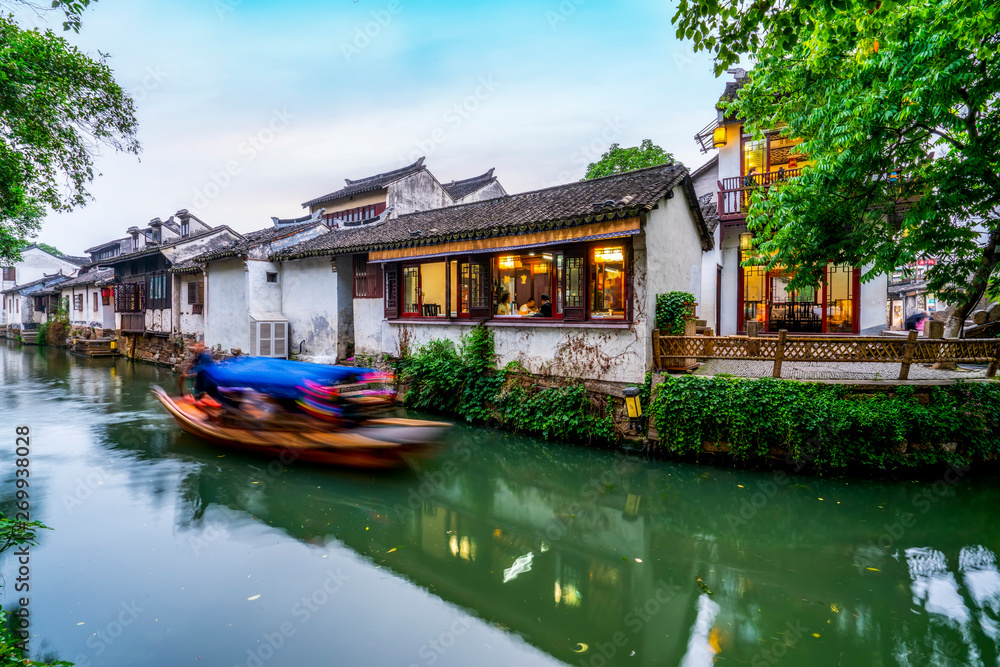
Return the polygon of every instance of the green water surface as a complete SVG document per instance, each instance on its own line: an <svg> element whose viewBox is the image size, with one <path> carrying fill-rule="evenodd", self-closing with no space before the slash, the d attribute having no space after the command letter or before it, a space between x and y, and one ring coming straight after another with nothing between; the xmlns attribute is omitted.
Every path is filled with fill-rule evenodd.
<svg viewBox="0 0 1000 667"><path fill-rule="evenodd" d="M466 426L457 427L438 455L414 470L374 474L277 463L224 451L181 432L148 391L151 385L177 386L168 371L118 360L94 360L3 342L0 348L0 511L15 513L15 426L30 426L30 515L52 527L31 551L28 602L32 657L69 660L81 665L295 665L711 665L997 665L1000 648L1000 577L996 562L1000 493L993 478L952 471L930 482L792 478L781 473L737 471L653 461ZM18 610L17 561L9 552L0 558L3 608Z"/></svg>

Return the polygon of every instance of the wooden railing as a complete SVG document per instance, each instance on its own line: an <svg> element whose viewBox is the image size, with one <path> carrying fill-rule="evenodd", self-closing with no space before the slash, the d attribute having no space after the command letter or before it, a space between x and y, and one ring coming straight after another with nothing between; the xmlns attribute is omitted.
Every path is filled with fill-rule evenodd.
<svg viewBox="0 0 1000 667"><path fill-rule="evenodd" d="M1000 365L1000 339L919 339L913 330L906 339L886 337L788 337L784 330L775 337L755 337L663 336L657 331L653 332L654 366L659 370L685 366L684 359L728 359L774 361L772 377L780 377L782 361L837 362L868 362L901 363L899 380L907 380L911 363L964 362L988 362L987 377L994 377Z"/></svg>
<svg viewBox="0 0 1000 667"><path fill-rule="evenodd" d="M133 313L121 313L121 331L124 333L145 333L145 313L141 312L135 312Z"/></svg>
<svg viewBox="0 0 1000 667"><path fill-rule="evenodd" d="M722 220L741 219L745 217L752 193L757 189L769 187L801 174L801 168L764 172L750 176L725 178L719 181L719 215Z"/></svg>

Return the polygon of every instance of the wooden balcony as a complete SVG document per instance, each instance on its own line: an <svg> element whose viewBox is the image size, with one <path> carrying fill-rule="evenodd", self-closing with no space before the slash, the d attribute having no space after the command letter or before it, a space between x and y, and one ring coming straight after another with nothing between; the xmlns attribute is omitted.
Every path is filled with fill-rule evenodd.
<svg viewBox="0 0 1000 667"><path fill-rule="evenodd" d="M134 333L141 334L145 332L145 312L132 312L130 313L120 313L121 317L121 333Z"/></svg>
<svg viewBox="0 0 1000 667"><path fill-rule="evenodd" d="M746 216L746 212L749 207L752 194L757 190L779 184L802 173L801 167L796 169L778 170L754 174L753 176L725 178L718 182L719 188L718 205L720 221L742 221Z"/></svg>

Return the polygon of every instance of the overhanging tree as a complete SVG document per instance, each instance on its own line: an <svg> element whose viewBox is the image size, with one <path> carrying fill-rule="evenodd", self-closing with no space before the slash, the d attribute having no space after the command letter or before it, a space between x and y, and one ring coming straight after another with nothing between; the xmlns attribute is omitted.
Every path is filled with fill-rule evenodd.
<svg viewBox="0 0 1000 667"><path fill-rule="evenodd" d="M90 197L87 187L94 178L94 158L103 147L137 154L140 148L135 136L137 124L133 102L115 81L104 53L92 59L52 32L22 29L10 15L0 17L0 260L16 260L28 237L38 230L46 208L62 212L85 204ZM79 30L80 15L91 0L57 0L53 5L66 13L65 29ZM32 5L28 3L0 3L0 8L14 4Z"/></svg>
<svg viewBox="0 0 1000 667"><path fill-rule="evenodd" d="M645 138L638 147L621 148L617 143L612 144L597 162L589 164L584 180L592 179L626 172L673 162L673 155L664 151L660 146L653 144L651 140Z"/></svg>
<svg viewBox="0 0 1000 667"><path fill-rule="evenodd" d="M940 260L927 273L928 288L956 307L946 330L956 336L967 315L987 290L997 293L1000 258L1000 5L993 0L911 0L900 2L864 0L762 0L749 4L734 0L681 0L674 22L678 33L714 55L717 74L744 58L753 58L755 66L726 113L746 120L747 129L756 134L779 127L785 136L802 138L811 165L785 185L755 194L748 212L747 226L758 235L758 248L770 267L792 267L794 288L817 283L828 261L867 266L864 279L887 273L927 256Z"/></svg>

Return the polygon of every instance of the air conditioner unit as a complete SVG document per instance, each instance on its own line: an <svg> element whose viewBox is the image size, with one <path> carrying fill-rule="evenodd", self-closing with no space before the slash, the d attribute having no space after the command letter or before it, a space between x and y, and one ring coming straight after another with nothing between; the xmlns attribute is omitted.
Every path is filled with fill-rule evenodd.
<svg viewBox="0 0 1000 667"><path fill-rule="evenodd" d="M250 315L249 323L250 329L250 354L256 356L287 358L288 354L289 322L283 315L275 313L256 313Z"/></svg>

